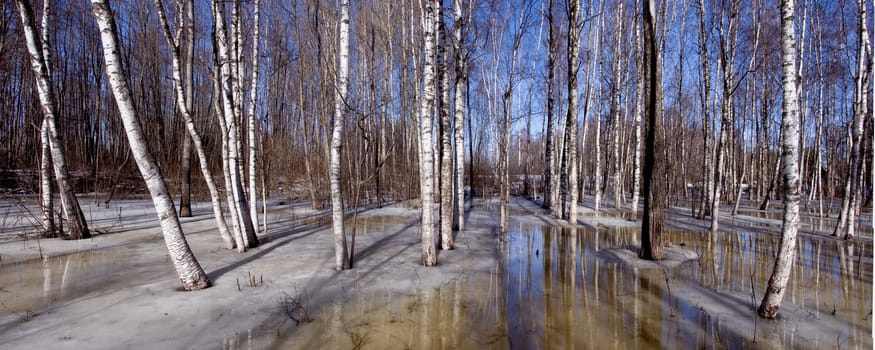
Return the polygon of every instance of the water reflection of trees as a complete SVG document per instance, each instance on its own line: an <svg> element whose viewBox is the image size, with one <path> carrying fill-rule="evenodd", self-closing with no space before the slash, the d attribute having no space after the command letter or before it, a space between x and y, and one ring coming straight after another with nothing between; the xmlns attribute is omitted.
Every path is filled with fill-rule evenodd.
<svg viewBox="0 0 875 350"><path fill-rule="evenodd" d="M451 348L694 348L751 346L756 298L766 284L777 245L777 237L760 233L739 231L722 233L713 242L703 233L670 231L665 235L668 241L700 252L701 259L670 269L632 269L601 260L597 251L618 247L633 248L637 243L636 229L576 230L518 223L502 245L500 262L490 271L479 276L473 273L437 288L424 290L408 295L389 295L353 303L340 303L341 312L332 311L340 320L321 333L341 335L334 338L296 344L342 347L353 346L351 334L366 334L368 347ZM798 246L798 257L789 287L790 302L810 312L812 320L827 317L840 319L848 330L842 332L843 345L860 346L871 335L867 320L872 307L871 267L871 243L848 244L842 241L821 240L802 236ZM696 300L689 299L690 290L707 294L729 307L744 306L737 314L751 314L749 330L728 326L725 315L711 314ZM792 330L779 325L777 334L760 331L758 341L772 341L783 345L833 346L836 341L808 344Z"/></svg>

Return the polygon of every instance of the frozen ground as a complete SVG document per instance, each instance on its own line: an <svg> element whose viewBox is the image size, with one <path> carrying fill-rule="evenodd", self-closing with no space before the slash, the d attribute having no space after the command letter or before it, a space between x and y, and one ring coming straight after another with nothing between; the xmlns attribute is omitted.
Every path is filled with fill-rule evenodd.
<svg viewBox="0 0 875 350"><path fill-rule="evenodd" d="M477 199L469 210L465 231L457 234L455 251L439 251L439 266L430 269L420 266L419 211L400 204L362 212L356 225L356 267L340 273L333 270L333 245L326 212L312 210L306 205L269 203L268 232L260 237L263 245L242 255L222 248L207 203L196 203L193 218L181 219L190 245L215 286L198 292L181 292L148 200L113 201L108 207L85 200L83 210L97 233L93 239L74 241L35 239L35 208L23 201L7 200L0 209L4 212L0 235L0 348L22 349L139 348L222 348L321 347L350 348L367 344L371 348L438 347L509 347L512 329L492 334L478 325L475 305L501 304L501 283L492 282L505 271L501 261L511 254L496 239L498 201ZM718 319L715 334L733 334L748 342L759 329L759 345L787 346L787 333L804 340L816 328L818 337L797 344L820 346L849 345L871 347L871 326L866 339L849 330L845 320L833 316L850 308L868 310L866 325L871 323L871 244L863 245L857 255L858 272L869 285L854 284L847 288L863 290L870 300L857 305L834 306L831 317L818 305L806 305L806 298L785 301L780 321L755 321L749 291L702 286L670 286L678 303L700 307L690 312ZM589 201L583 201L579 226L593 231L637 230L637 223L610 209L595 214ZM512 226L568 227L566 223L553 219L534 202L513 198L511 205ZM766 212L761 217L742 215L721 220L722 229L777 234L780 228ZM492 340L447 341L466 332L465 322L431 324L419 322L441 314L422 305L451 305L454 320L462 315L471 322L467 331ZM707 222L691 219L676 207L668 227L694 233L707 231ZM708 254L699 247L676 247L679 272L687 269L681 261ZM604 260L609 266L635 260L631 253L618 250ZM826 231L806 229L804 234L829 243ZM400 343L389 329L402 330L413 337ZM458 295L460 289L469 291L454 301L444 300L448 288ZM860 240L871 242L871 223ZM371 318L339 317L340 312L351 315L364 314ZM387 334L382 341L366 334ZM635 246L634 238L617 246ZM715 328L714 322L693 327ZM634 264L635 270L653 268ZM444 334L428 332L432 326ZM408 319L397 315L416 314ZM723 344L715 340L704 344ZM553 346L552 342L534 344Z"/></svg>

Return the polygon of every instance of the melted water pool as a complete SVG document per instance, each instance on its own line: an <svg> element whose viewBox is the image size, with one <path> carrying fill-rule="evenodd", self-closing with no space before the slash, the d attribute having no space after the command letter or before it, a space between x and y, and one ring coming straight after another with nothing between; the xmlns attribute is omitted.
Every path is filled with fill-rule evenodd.
<svg viewBox="0 0 875 350"><path fill-rule="evenodd" d="M402 294L393 293L355 297L312 309L313 321L299 326L268 325L227 341L228 348L277 346L284 348L424 349L591 348L750 348L778 346L788 348L872 348L872 243L851 244L800 237L797 248L798 255L785 299L784 314L804 315L803 319L780 318L776 321L757 320L754 314L770 274L779 238L761 233L739 232L721 234L714 247L704 233L666 232L667 241L698 251L703 258L664 271L628 268L596 257L601 249L637 246L638 229L599 231L560 229L524 223L513 226L501 248L501 259L489 274L469 275L437 288ZM820 322L830 326L820 330L805 324Z"/></svg>
<svg viewBox="0 0 875 350"><path fill-rule="evenodd" d="M147 244L132 244L127 246L96 250L92 250L3 265L0 275L0 314L16 314L22 321L26 321L55 305L73 302L78 298L111 290L139 285L145 280L151 280L168 274L168 266L161 256L149 256L142 250L151 249ZM139 278L130 278L133 270Z"/></svg>

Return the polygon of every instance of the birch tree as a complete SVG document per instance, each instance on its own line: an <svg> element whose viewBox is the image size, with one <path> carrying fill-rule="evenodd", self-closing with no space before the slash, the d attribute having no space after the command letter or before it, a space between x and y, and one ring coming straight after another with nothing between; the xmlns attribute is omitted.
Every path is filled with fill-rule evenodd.
<svg viewBox="0 0 875 350"><path fill-rule="evenodd" d="M433 201L434 189L434 159L432 143L432 112L434 107L435 93L435 44L436 40L435 31L435 1L426 1L423 16L424 55L423 76L423 91L421 101L419 119L419 131L420 141L419 145L420 195L422 213L421 224L422 263L426 266L433 266L437 264L437 258L434 233Z"/></svg>
<svg viewBox="0 0 875 350"><path fill-rule="evenodd" d="M54 204L52 192L51 177L52 166L50 142L47 123L44 116L41 124L40 131L41 156L40 169L40 181L41 203L43 230L43 236L53 238L58 236L54 220ZM46 62L50 63L51 49L50 51L51 41L51 0L44 0L43 7L42 34L43 51ZM51 65L46 63L47 75L51 78Z"/></svg>
<svg viewBox="0 0 875 350"><path fill-rule="evenodd" d="M454 52L456 77L454 81L455 94L454 99L454 119L455 165L454 169L455 175L455 196L456 228L460 231L464 231L464 219L465 215L464 204L465 197L464 156L464 125L466 110L468 75L467 66L468 54L466 42L468 18L470 20L470 9L467 17L463 16L462 0L453 0L454 24Z"/></svg>
<svg viewBox="0 0 875 350"><path fill-rule="evenodd" d="M614 168L613 179L614 205L615 209L619 209L621 204L620 154L619 150L621 117L620 111L621 89L622 84L620 71L622 34L624 28L622 15L623 11L623 2L619 2L618 5L616 19L615 44L613 64L612 95L611 103L612 125L612 147Z"/></svg>
<svg viewBox="0 0 875 350"><path fill-rule="evenodd" d="M719 42L720 50L718 60L722 69L722 93L723 101L721 111L721 124L720 137L717 144L713 190L711 197L711 210L710 233L712 241L716 240L719 224L719 206L725 180L724 179L728 153L731 147L730 134L734 127L733 93L735 89L735 79L734 64L738 22L739 3L733 1L729 5L729 12L728 28L721 22L719 30Z"/></svg>
<svg viewBox="0 0 875 350"><path fill-rule="evenodd" d="M632 216L637 219L638 203L640 199L641 173L641 124L643 111L645 102L644 95L645 77L643 73L646 70L643 52L642 27L642 20L636 20L635 33L635 37L636 61L638 73L636 76L636 98L634 122L635 126L635 140L633 164L633 187L631 204ZM682 53L683 44L680 44ZM636 16L636 19L640 17Z"/></svg>
<svg viewBox="0 0 875 350"><path fill-rule="evenodd" d="M710 68L708 50L708 38L705 19L706 13L705 0L699 0L699 13L700 61L702 72L703 90L702 107L704 150L703 164L704 182L701 190L700 207L696 218L703 219L707 211L711 209L710 202L710 194L713 190L714 184L713 180L711 134L710 126L711 118L710 110L711 98Z"/></svg>
<svg viewBox="0 0 875 350"><path fill-rule="evenodd" d="M823 48L822 31L818 31L817 42L817 48L815 52L818 76L818 94L816 136L815 145L816 159L814 164L815 172L811 187L817 189L811 191L809 200L812 200L817 193L818 206L820 219L824 218L823 203L823 182L822 178L823 156L823 137L824 115L824 89L825 85L823 63Z"/></svg>
<svg viewBox="0 0 875 350"><path fill-rule="evenodd" d="M555 204L553 200L558 192L558 181L555 168L556 156L556 148L554 140L555 136L556 122L554 116L554 84L556 41L554 33L553 0L548 0L546 14L548 26L547 58L546 69L547 73L546 78L547 93L546 91L546 110L545 114L546 122L545 149L544 199L542 205L544 209L551 209ZM558 213L555 209L553 213Z"/></svg>
<svg viewBox="0 0 875 350"><path fill-rule="evenodd" d="M40 170L40 181L41 205L43 236L49 238L57 237L58 233L55 225L54 216L54 204L52 191L51 176L52 167L51 152L47 123L44 118L40 130L41 155Z"/></svg>
<svg viewBox="0 0 875 350"><path fill-rule="evenodd" d="M257 115L257 106L259 67L259 20L260 0L254 0L254 16L253 20L254 24L252 42L252 73L250 89L250 97L249 110L247 114L248 126L248 182L250 213L252 225L256 231L258 227L257 196L256 181L257 127L256 123Z"/></svg>
<svg viewBox="0 0 875 350"><path fill-rule="evenodd" d="M185 6L181 0L176 1L178 19L178 27L175 35L171 32L161 0L154 0L164 36L172 55L172 73L176 95L177 106L185 124L188 136L191 140L198 156L201 172L207 185L210 195L212 207L218 230L226 248L231 249L237 248L242 253L245 247L236 245L229 231L222 212L220 196L212 176L212 172L209 167L208 160L201 137L194 124L190 108L192 97L190 93L191 84L188 91L184 91L180 61L180 53L181 49L179 41L184 27L181 23L183 10Z"/></svg>
<svg viewBox="0 0 875 350"><path fill-rule="evenodd" d="M680 43L678 48L677 75L678 86L676 99L679 113L678 119L678 123L680 127L680 163L681 183L683 194L685 201L689 197L686 160L688 156L686 134L688 131L686 120L685 105L683 97L684 93L684 61L686 45L685 46L686 36L686 0L680 0L680 6L681 10L680 14L681 20L679 33ZM640 165L640 149L636 149L636 170L639 171ZM636 123L636 135L640 139L640 123ZM635 189L636 193L640 189L636 187ZM638 181L636 178L636 186Z"/></svg>
<svg viewBox="0 0 875 350"><path fill-rule="evenodd" d="M232 217L235 221L235 234L241 235L246 249L259 245L257 239L249 211L249 207L243 189L241 178L241 172L242 166L240 156L239 127L240 113L241 109L237 103L242 97L232 70L236 65L232 58L228 45L228 34L225 29L224 16L224 5L218 0L213 0L214 9L215 39L218 59L217 70L220 74L220 83L221 107L227 138L223 143L223 147L227 147L227 163L226 183L229 187L229 210L233 211ZM236 41L237 36L233 35L232 41ZM232 34L237 31L234 27Z"/></svg>
<svg viewBox="0 0 875 350"><path fill-rule="evenodd" d="M595 115L596 127L594 136L596 140L594 150L596 156L593 180L592 180L595 193L595 210L599 211L599 203L601 191L599 174L601 160L599 139L602 104L596 102L596 96L602 96L602 83L596 77L602 62L598 59L602 40L602 30L605 23L604 16L597 16L595 26L595 30L590 29L588 40L595 44L590 48L588 58L589 62L586 75L587 84L585 89L583 129L582 145L589 145L586 141L588 130L588 119L589 115ZM589 10L597 13L604 10L605 2L602 0L599 8ZM562 172L563 176L568 176L564 169ZM578 162L582 169L583 160ZM584 173L581 169L579 174ZM563 153L563 162L565 156Z"/></svg>
<svg viewBox="0 0 875 350"><path fill-rule="evenodd" d="M332 216L332 224L334 237L335 259L335 267L338 271L350 268L343 220L344 216L343 203L341 195L341 168L340 170L344 117L345 119L348 78L349 46L349 0L341 0L341 16L339 26L339 36L338 66L336 86L334 115L330 154L329 173L331 194Z"/></svg>
<svg viewBox="0 0 875 350"><path fill-rule="evenodd" d="M795 249L799 219L800 180L797 163L798 159L799 131L796 56L795 21L794 12L795 7L794 0L781 0L781 50L783 95L781 128L782 138L782 174L784 181L784 198L785 206L782 224L782 232L780 244L773 271L769 280L766 292L757 311L759 316L770 319L776 316L784 295L795 258Z"/></svg>
<svg viewBox="0 0 875 350"><path fill-rule="evenodd" d="M594 118L595 122L594 143L595 164L593 173L594 201L594 210L599 213L600 209L602 192L602 167L601 134L602 104L589 100L594 97L589 94L593 91L588 85L588 103L592 102L596 107ZM591 68L590 80L596 75L597 66L599 75L603 75L603 67L602 60L594 58L600 55L599 47L605 39L602 31L602 27L607 22L600 17L599 22L594 39L596 43L592 54L593 58L591 59L593 64ZM595 96L602 96L602 84L598 81ZM604 0L600 8L605 9ZM594 83L590 82L590 86ZM605 42L606 46L609 43Z"/></svg>
<svg viewBox="0 0 875 350"><path fill-rule="evenodd" d="M453 191L453 173L452 140L453 132L451 128L450 101L450 79L446 63L447 59L446 49L447 45L445 38L446 34L446 29L443 18L443 6L441 0L435 0L435 5L438 41L436 74L440 90L440 102L438 110L439 114L440 146L441 153L440 164L440 211L440 226L441 246L442 250L452 250L454 247L452 230L453 202L455 195Z"/></svg>
<svg viewBox="0 0 875 350"><path fill-rule="evenodd" d="M577 224L578 187L577 142L578 81L577 76L580 65L579 57L581 30L582 25L580 16L581 6L581 0L570 0L569 7L568 62L568 103L565 130L565 146L563 162L565 171L567 171L567 181L563 188L567 188L567 201L563 197L563 205L568 209L563 211L565 219L572 224Z"/></svg>
<svg viewBox="0 0 875 350"><path fill-rule="evenodd" d="M838 222L833 232L833 236L842 236L846 239L852 239L855 234L855 228L859 203L862 198L861 191L863 164L863 147L864 141L863 136L864 124L867 114L867 98L868 94L866 80L866 55L868 47L868 32L866 28L866 3L862 0L857 0L859 17L858 26L858 57L855 77L854 98L853 104L854 116L851 124L850 139L852 143L851 148L849 173L846 180L844 196Z"/></svg>
<svg viewBox="0 0 875 350"><path fill-rule="evenodd" d="M657 46L654 0L643 0L643 17L644 61L647 68L643 71L646 75L645 90L647 97L647 104L645 110L646 118L645 155L643 172L644 214L641 232L641 250L638 255L643 259L652 260L661 260L663 256L662 248L663 244L662 234L664 218L665 188L667 170L664 157L662 131L662 119L660 115L662 99L662 86L659 68L659 50Z"/></svg>
<svg viewBox="0 0 875 350"><path fill-rule="evenodd" d="M64 144L60 139L56 118L58 111L57 99L52 87L51 75L49 70L50 58L45 55L51 52L42 41L34 23L33 10L29 0L18 0L19 11L31 65L34 74L45 125L47 130L49 145L55 176L63 210L64 218L67 222L66 239L79 239L91 237L85 218L74 192L66 162Z"/></svg>
<svg viewBox="0 0 875 350"><path fill-rule="evenodd" d="M222 88L222 76L221 69L217 68L213 70L213 92L216 97L212 99L213 105L220 128L221 132L221 148L223 179L225 187L225 199L228 206L231 225L233 229L232 236L238 251L244 252L247 247L244 240L241 224L232 189L233 187L229 165L230 161L229 156L230 148L229 143L229 127L225 117L224 92ZM212 37L213 47L213 57L217 67L218 67L221 60L218 52L217 27L217 21L213 20L213 27ZM213 12L215 15L217 8L216 3L213 3Z"/></svg>
<svg viewBox="0 0 875 350"><path fill-rule="evenodd" d="M160 170L149 149L134 107L132 95L123 71L121 54L119 48L113 12L107 0L92 0L92 10L99 28L107 74L113 92L135 161L145 181L153 201L171 260L185 289L191 291L210 287L210 280L194 256L185 238L171 198Z"/></svg>
<svg viewBox="0 0 875 350"><path fill-rule="evenodd" d="M186 43L185 56L184 79L186 103L186 109L191 113L193 107L194 57L194 21L193 10L194 4L193 0L189 0L185 2L185 24L181 23L176 24L184 27ZM190 133L185 133L183 137L183 142L180 189L181 193L179 213L179 217L191 217L191 167L192 139ZM225 231L227 234L227 226L223 223ZM214 206L221 203L212 202ZM180 7L178 11L184 11Z"/></svg>

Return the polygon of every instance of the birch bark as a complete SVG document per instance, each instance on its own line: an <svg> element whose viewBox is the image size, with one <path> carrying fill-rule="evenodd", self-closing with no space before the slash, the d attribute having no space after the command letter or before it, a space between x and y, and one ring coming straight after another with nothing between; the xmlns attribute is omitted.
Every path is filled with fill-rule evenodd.
<svg viewBox="0 0 875 350"><path fill-rule="evenodd" d="M558 196L558 182L556 170L556 146L554 140L555 136L556 122L554 115L554 85L556 40L554 36L553 0L548 0L547 7L548 32L547 55L547 65L546 63L547 76L546 117L545 156L544 193L543 208L550 209L557 204L552 200Z"/></svg>
<svg viewBox="0 0 875 350"><path fill-rule="evenodd" d="M240 143L238 117L241 113L239 105L237 101L242 98L241 94L234 94L240 90L236 87L237 83L232 73L232 67L236 65L232 60L229 51L224 21L224 5L218 0L214 0L214 22L216 26L216 40L221 77L220 81L222 106L223 113L227 130L227 142L223 142L228 147L228 174L230 178L230 191L233 198L233 204L231 209L235 212L232 216L236 215L237 226L240 230L246 248L251 248L258 245L245 194L243 190L241 176Z"/></svg>
<svg viewBox="0 0 875 350"><path fill-rule="evenodd" d="M717 155L715 165L713 191L711 203L710 239L715 242L719 226L719 207L724 185L725 170L728 156L732 143L730 134L734 128L733 92L734 88L734 63L739 4L734 2L729 5L730 9L728 28L724 28L721 21L719 36L720 51L719 60L722 70L722 93L723 101L721 111L721 126L719 142L716 148Z"/></svg>
<svg viewBox="0 0 875 350"><path fill-rule="evenodd" d="M464 160L465 162L464 149L465 138L464 133L464 125L466 110L466 88L468 76L467 67L467 54L465 41L467 33L467 19L463 17L462 0L453 0L455 48L454 49L456 73L454 104L455 102L454 116L455 168L455 195L456 227L457 231L464 231L464 222L465 212L464 207L465 193Z"/></svg>
<svg viewBox="0 0 875 350"><path fill-rule="evenodd" d="M697 218L702 219L705 217L707 211L711 209L710 205L711 201L710 196L714 186L713 173L712 146L710 125L711 121L711 116L710 109L711 99L710 66L708 54L708 39L705 18L705 0L699 0L699 18L700 26L699 30L700 38L700 60L704 87L703 92L702 111L703 109L703 135L705 148L703 160L703 164L704 182L701 188L701 200Z"/></svg>
<svg viewBox="0 0 875 350"><path fill-rule="evenodd" d="M208 159L204 149L202 140L194 124L190 109L192 103L189 84L189 91L183 91L182 74L180 64L180 46L178 41L183 27L177 28L176 36L173 35L167 22L163 6L160 0L154 0L157 10L163 33L172 54L172 73L176 95L177 106L185 124L188 136L191 140L198 156L201 171L207 185L210 195L212 207L219 234L227 249L235 249L235 243L229 231L222 212L220 196L207 162ZM177 7L180 12L183 6L181 1L177 1Z"/></svg>
<svg viewBox="0 0 875 350"><path fill-rule="evenodd" d="M641 73L645 71L643 55L643 46L641 29L642 21L638 21L635 30L635 34L637 55L636 65L637 63L639 73L636 78L636 83L635 128L635 144L633 166L633 189L631 206L633 218L637 218L638 206L641 182L641 125L644 103L644 82L645 76Z"/></svg>
<svg viewBox="0 0 875 350"><path fill-rule="evenodd" d="M57 111L57 100L52 87L49 65L51 58L45 55L50 53L48 42L44 44L40 38L35 26L32 6L28 0L18 0L19 10L31 65L36 79L36 85L46 126L48 130L49 145L56 180L63 210L64 218L67 222L67 230L66 239L79 239L91 237L85 218L74 192L66 162L64 145L60 140L56 119Z"/></svg>
<svg viewBox="0 0 875 350"><path fill-rule="evenodd" d="M446 29L443 18L443 6L441 0L435 0L435 5L438 38L437 77L440 88L440 106L439 110L441 139L440 182L440 224L441 246L442 250L452 250L454 247L452 230L453 200L455 196L453 192L453 172L452 141L453 131L451 127L452 118L450 114L450 86L447 66L446 41Z"/></svg>
<svg viewBox="0 0 875 350"><path fill-rule="evenodd" d="M41 141L40 185L43 232L44 237L54 238L58 235L54 220L54 205L52 192L51 177L52 165L50 144L47 124L44 118L40 129Z"/></svg>
<svg viewBox="0 0 875 350"><path fill-rule="evenodd" d="M158 217L171 260L185 289L191 291L210 287L210 281L193 254L185 238L171 198L160 170L150 151L135 111L130 89L124 75L113 13L107 0L92 0L92 10L100 31L106 70L134 158L150 192Z"/></svg>
<svg viewBox="0 0 875 350"><path fill-rule="evenodd" d="M619 1L616 20L617 24L615 35L615 44L613 70L613 91L611 103L612 103L612 147L614 171L613 174L613 183L614 205L615 209L619 209L621 204L621 193L620 164L619 153L621 116L620 112L621 96L621 91L620 56L623 28L623 20L622 16L623 10L623 3Z"/></svg>
<svg viewBox="0 0 875 350"><path fill-rule="evenodd" d="M437 264L437 258L434 233L433 201L434 183L434 160L432 142L432 115L435 97L435 81L434 54L436 37L434 32L435 28L435 10L433 1L426 1L423 16L424 54L425 55L423 71L423 90L420 109L419 126L420 139L419 154L419 164L421 179L420 190L420 196L422 212L421 226L422 263L426 266L432 266Z"/></svg>
<svg viewBox="0 0 875 350"><path fill-rule="evenodd" d="M247 247L244 241L237 210L235 210L235 203L232 191L232 185L229 164L228 127L224 116L223 99L224 99L221 81L221 69L214 69L213 76L213 86L215 97L213 100L213 105L220 128L222 144L221 151L223 179L225 186L225 199L228 205L233 238L238 252L245 252ZM213 57L218 66L220 60L218 52L218 44L216 38L216 21L214 21L212 37L213 45Z"/></svg>
<svg viewBox="0 0 875 350"><path fill-rule="evenodd" d="M185 33L187 45L185 52L185 67L184 71L186 106L188 110L193 113L193 79L194 57L194 22L193 9L194 5L193 0L189 0L185 2ZM181 193L179 213L179 217L191 217L191 164L192 142L190 134L186 133L183 138L183 145L181 171ZM227 227L225 224L225 231L227 234ZM176 7L180 7L178 1ZM183 25L181 22L177 25ZM214 201L213 205L217 205Z"/></svg>
<svg viewBox="0 0 875 350"><path fill-rule="evenodd" d="M256 181L257 127L256 123L258 79L259 73L259 20L260 0L254 0L254 19L252 57L252 77L250 89L250 97L249 112L247 113L248 127L248 150L249 154L248 165L248 183L250 200L249 200L251 220L254 230L258 228L257 196ZM266 202L262 204L266 207Z"/></svg>
<svg viewBox="0 0 875 350"><path fill-rule="evenodd" d="M41 154L40 175L41 204L43 227L43 236L52 238L57 237L58 233L56 230L54 219L54 204L52 192L51 179L52 164L51 155L51 148L46 119L44 117L40 129ZM42 27L42 32L43 52L47 62L49 62L50 53L49 44L50 46L51 9L51 0L44 0ZM51 76L50 64L47 64L48 75Z"/></svg>
<svg viewBox="0 0 875 350"><path fill-rule="evenodd" d="M349 44L349 0L342 0L341 5L341 16L339 26L339 43L337 85L335 97L335 105L333 127L331 143L329 171L332 212L332 224L334 237L335 259L335 269L339 271L350 268L343 218L344 219L343 203L341 195L341 172L340 168L341 158L344 117L345 117L348 78Z"/></svg>
<svg viewBox="0 0 875 350"><path fill-rule="evenodd" d="M580 16L581 6L581 0L570 0L569 5L569 14L568 57L568 104L566 124L566 148L568 164L568 192L569 200L566 220L574 226L577 222L578 190L577 143L578 89L578 81L577 76L580 65L579 55L581 40L581 20Z"/></svg>
<svg viewBox="0 0 875 350"><path fill-rule="evenodd" d="M867 86L865 82L866 68L866 51L868 44L868 32L866 28L866 3L862 0L858 0L859 25L858 38L859 45L858 50L857 70L855 78L854 113L851 134L852 145L850 159L850 166L843 203L838 222L833 234L835 236L842 236L846 239L852 239L854 235L857 209L860 195L860 188L863 166L863 139L864 123L867 112Z"/></svg>
<svg viewBox="0 0 875 350"><path fill-rule="evenodd" d="M795 250L799 218L800 183L798 168L799 129L796 59L796 47L794 19L794 0L781 0L781 48L783 97L781 131L782 135L782 173L784 180L784 197L785 205L780 246L772 274L769 280L767 290L757 311L759 316L770 319L776 317L779 308L783 298L795 258Z"/></svg>

